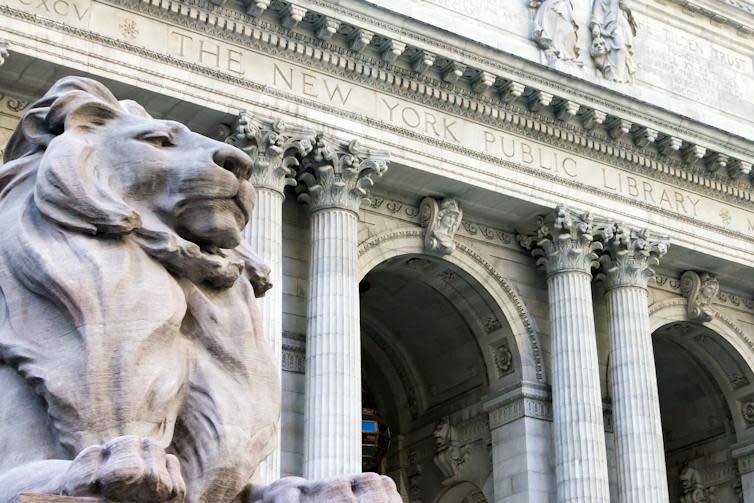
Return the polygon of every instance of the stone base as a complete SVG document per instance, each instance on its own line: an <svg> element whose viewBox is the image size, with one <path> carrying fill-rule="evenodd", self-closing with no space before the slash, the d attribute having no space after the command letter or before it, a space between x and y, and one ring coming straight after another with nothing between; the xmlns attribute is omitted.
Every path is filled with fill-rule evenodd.
<svg viewBox="0 0 754 503"><path fill-rule="evenodd" d="M100 498L80 497L70 497L50 495L24 493L26 494L21 494L20 503L95 503L93 502L102 503L109 503L109 500L99 499Z"/></svg>

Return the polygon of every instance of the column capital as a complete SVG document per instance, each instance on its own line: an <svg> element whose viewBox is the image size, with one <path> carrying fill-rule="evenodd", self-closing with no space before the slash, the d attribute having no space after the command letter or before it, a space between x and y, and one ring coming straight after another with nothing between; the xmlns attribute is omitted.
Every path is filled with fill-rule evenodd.
<svg viewBox="0 0 754 503"><path fill-rule="evenodd" d="M248 154L253 161L251 181L256 188L264 188L283 193L285 186L296 186L295 169L299 164L299 160L312 151L316 136L314 130L281 121L266 121L255 118L249 112L242 110L238 115L233 133L225 141L239 148Z"/></svg>
<svg viewBox="0 0 754 503"><path fill-rule="evenodd" d="M550 215L542 215L537 217L537 228L534 233L517 236L521 246L530 251L537 260L537 265L544 268L549 276L563 272L573 271L591 274L591 269L598 266L596 251L602 248L601 242L594 241L592 225L592 218L590 213L577 213L561 204Z"/></svg>
<svg viewBox="0 0 754 503"><path fill-rule="evenodd" d="M318 134L312 151L304 158L297 179L303 183L298 186L299 200L309 205L312 211L329 208L337 208L358 212L361 200L366 197L374 183L373 178L381 176L388 170L389 152L365 147L357 140L344 142L324 134Z"/></svg>
<svg viewBox="0 0 754 503"><path fill-rule="evenodd" d="M607 289L630 286L646 288L648 280L654 277L655 271L651 268L659 263L659 259L666 254L669 246L669 239L655 235L647 229L636 229L619 222L607 222L595 230L595 236L602 244L603 250L599 258L600 267L599 272L596 276L596 280L604 280Z"/></svg>

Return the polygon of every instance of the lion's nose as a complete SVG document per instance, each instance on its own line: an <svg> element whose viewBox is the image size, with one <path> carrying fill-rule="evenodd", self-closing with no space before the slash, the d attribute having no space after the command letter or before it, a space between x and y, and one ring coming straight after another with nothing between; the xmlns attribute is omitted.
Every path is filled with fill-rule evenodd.
<svg viewBox="0 0 754 503"><path fill-rule="evenodd" d="M224 144L220 144L213 154L212 158L214 163L223 168L233 173L237 178L247 180L251 177L252 161L247 155L238 149L230 145Z"/></svg>

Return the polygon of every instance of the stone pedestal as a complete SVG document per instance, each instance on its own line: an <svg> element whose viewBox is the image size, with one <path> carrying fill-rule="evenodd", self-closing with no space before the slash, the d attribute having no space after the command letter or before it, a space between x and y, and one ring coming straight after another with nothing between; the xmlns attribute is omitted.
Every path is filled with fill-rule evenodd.
<svg viewBox="0 0 754 503"><path fill-rule="evenodd" d="M667 250L667 242L649 237L647 231L637 231L613 223L601 231L605 252L600 259L602 266L598 278L604 279L607 293L610 375L609 379L613 408L613 426L615 436L619 501L640 501L648 503L664 503L669 501L659 401L647 298L647 280L654 274L651 268Z"/></svg>
<svg viewBox="0 0 754 503"><path fill-rule="evenodd" d="M375 175L380 175L387 169L386 154L361 148L357 143L343 144L333 139L319 137L313 152L305 158L299 178L308 189L300 197L311 209L309 291L307 334L305 422L304 478L325 479L345 474L361 472L361 397L360 320L358 272L358 208Z"/></svg>
<svg viewBox="0 0 754 503"><path fill-rule="evenodd" d="M560 205L552 216L539 218L539 227L535 235L520 237L522 245L530 250L547 272L552 365L553 434L555 446L555 458L558 502L578 503L609 503L609 490L603 415L591 290L591 269L597 265L594 250L600 248L599 243L593 243L591 218L588 214L576 215Z"/></svg>

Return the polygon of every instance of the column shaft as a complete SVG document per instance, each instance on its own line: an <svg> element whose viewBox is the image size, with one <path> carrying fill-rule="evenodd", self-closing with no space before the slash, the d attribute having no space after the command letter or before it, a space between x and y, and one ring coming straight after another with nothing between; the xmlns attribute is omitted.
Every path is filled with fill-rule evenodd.
<svg viewBox="0 0 754 503"><path fill-rule="evenodd" d="M579 271L567 271L549 275L548 283L552 353L552 379L553 413L558 502L609 503L609 491L603 413L591 292L591 274Z"/></svg>
<svg viewBox="0 0 754 503"><path fill-rule="evenodd" d="M311 216L311 241L307 337L304 476L311 479L321 479L344 474L361 472L361 390L360 323L358 280L357 233L358 217L353 211L334 208L315 210Z"/></svg>
<svg viewBox="0 0 754 503"><path fill-rule="evenodd" d="M271 269L270 277L273 287L258 301L262 317L265 337L272 348L279 375L281 374L282 348L282 214L283 194L278 191L266 188L257 188L257 202L248 226L244 233L244 239L250 247ZM258 471L261 483L269 484L280 478L281 468L281 441L279 431L275 450L264 460Z"/></svg>
<svg viewBox="0 0 754 503"><path fill-rule="evenodd" d="M636 286L621 286L607 291L609 327L611 396L613 401L613 422L616 442L619 500L623 502L664 503L669 501L659 402L646 289Z"/></svg>

